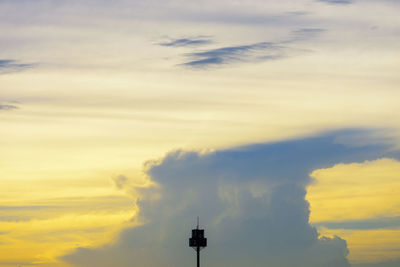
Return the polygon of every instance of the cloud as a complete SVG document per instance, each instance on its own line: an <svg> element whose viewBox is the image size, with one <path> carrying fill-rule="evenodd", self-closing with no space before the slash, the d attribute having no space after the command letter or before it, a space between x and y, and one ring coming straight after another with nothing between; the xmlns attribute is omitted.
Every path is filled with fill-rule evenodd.
<svg viewBox="0 0 400 267"><path fill-rule="evenodd" d="M287 42L292 42L306 40L313 38L324 32L326 30L319 28L302 28L300 29L294 30L292 33L293 37Z"/></svg>
<svg viewBox="0 0 400 267"><path fill-rule="evenodd" d="M320 237L316 229L309 222L309 204L305 199L306 187L311 181L309 174L315 169L328 167L338 163L360 162L395 154L388 152L392 145L383 142L364 141L362 145L353 146L341 141L343 136L368 136L369 132L354 130L344 130L301 139L262 144L258 144L208 152L186 151L180 150L169 153L162 159L150 161L145 164L147 174L160 186L151 190L141 190L142 197L137 201L140 208L140 221L145 222L142 226L128 229L122 232L119 239L115 244L96 249L80 248L62 259L77 266L187 266L193 261L194 256L186 246L189 233L197 215L201 217L201 223L206 229L206 235L209 239L209 248L205 249L203 261L209 266L311 266L349 266L346 256L348 252L346 241L338 237ZM153 194L159 194L160 198L152 198Z"/></svg>
<svg viewBox="0 0 400 267"><path fill-rule="evenodd" d="M30 217L14 216L4 216L0 215L0 222L24 222L32 220L32 218Z"/></svg>
<svg viewBox="0 0 400 267"><path fill-rule="evenodd" d="M117 188L117 189L121 190L125 188L128 181L128 178L122 175L115 177L112 178L112 180L114 184Z"/></svg>
<svg viewBox="0 0 400 267"><path fill-rule="evenodd" d="M38 265L31 263L27 262L15 261L0 261L0 266L16 266L20 267L25 266L33 266Z"/></svg>
<svg viewBox="0 0 400 267"><path fill-rule="evenodd" d="M10 110L17 109L18 107L14 105L8 104L0 104L0 110Z"/></svg>
<svg viewBox="0 0 400 267"><path fill-rule="evenodd" d="M15 60L10 60L0 59L0 74L4 74L13 72L17 72L29 69L34 67L34 64L20 63L19 63Z"/></svg>
<svg viewBox="0 0 400 267"><path fill-rule="evenodd" d="M356 267L396 267L400 266L400 259L395 260L382 262L372 263L354 264L351 266Z"/></svg>
<svg viewBox="0 0 400 267"><path fill-rule="evenodd" d="M227 46L209 49L205 49L201 51L195 51L184 54L187 59L187 61L180 65L188 67L197 68L207 68L213 66L217 66L241 62L260 62L281 59L287 57L288 53L291 49L286 45L310 39L315 37L325 30L318 28L301 28L292 32L289 39L278 42L259 42L243 45ZM194 44L207 44L212 42L210 40L196 39L177 39L167 43L161 43L160 45L173 47L184 46L188 46Z"/></svg>
<svg viewBox="0 0 400 267"><path fill-rule="evenodd" d="M0 206L0 211L7 210L33 210L50 209L54 209L65 208L62 206L51 206L37 205L33 205L31 206Z"/></svg>
<svg viewBox="0 0 400 267"><path fill-rule="evenodd" d="M359 220L354 220L334 222L335 221L329 222L330 221L324 222L320 222L313 225L318 226L322 226L330 229L363 230L379 229L392 228L400 228L400 216L395 217L385 218L378 218Z"/></svg>
<svg viewBox="0 0 400 267"><path fill-rule="evenodd" d="M212 43L213 42L209 39L199 38L182 38L180 39L176 39L166 42L159 43L159 45L163 46L176 47L191 46L204 45Z"/></svg>
<svg viewBox="0 0 400 267"><path fill-rule="evenodd" d="M353 0L319 0L317 1L322 2L330 4L349 4L353 3Z"/></svg>
<svg viewBox="0 0 400 267"><path fill-rule="evenodd" d="M182 64L186 66L197 67L206 67L210 65L215 65L226 64L232 62L246 62L264 59L265 61L269 58L264 58L267 52L271 59L275 59L279 58L283 56L281 51L282 47L276 44L268 42L261 42L248 45L233 46L229 46L220 48L212 49L199 52L192 52L185 55L193 60L191 60Z"/></svg>

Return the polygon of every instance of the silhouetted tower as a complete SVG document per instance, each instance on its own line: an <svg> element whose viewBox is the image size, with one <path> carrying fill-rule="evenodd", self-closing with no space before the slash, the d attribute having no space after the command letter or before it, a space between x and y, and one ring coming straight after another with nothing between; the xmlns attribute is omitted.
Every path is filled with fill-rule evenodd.
<svg viewBox="0 0 400 267"><path fill-rule="evenodd" d="M197 267L200 267L200 250L201 250L207 246L207 238L204 237L204 229L199 229L199 218L197 218L197 227L196 229L192 229L192 236L193 237L189 238L189 246L196 250L197 254Z"/></svg>

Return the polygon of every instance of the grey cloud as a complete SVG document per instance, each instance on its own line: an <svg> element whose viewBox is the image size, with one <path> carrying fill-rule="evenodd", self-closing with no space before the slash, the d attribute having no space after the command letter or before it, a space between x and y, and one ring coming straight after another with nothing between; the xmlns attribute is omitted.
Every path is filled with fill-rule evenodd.
<svg viewBox="0 0 400 267"><path fill-rule="evenodd" d="M8 104L0 104L0 110L10 110L17 109L18 107L14 105Z"/></svg>
<svg viewBox="0 0 400 267"><path fill-rule="evenodd" d="M180 14L178 15L181 19L202 22L214 22L228 24L253 25L258 25L262 24L267 25L274 25L281 26L284 24L292 24L301 21L300 17L309 13L302 11L291 11L280 14L259 13L255 12L250 13L232 12L224 12L222 11L220 12L193 13L187 14Z"/></svg>
<svg viewBox="0 0 400 267"><path fill-rule="evenodd" d="M64 206L53 206L37 205L34 205L30 206L0 206L0 211L5 210L33 210L50 209L61 208Z"/></svg>
<svg viewBox="0 0 400 267"><path fill-rule="evenodd" d="M335 222L321 222L314 225L317 226L322 226L331 229L355 229L360 230L379 229L392 228L396 228L400 227L400 217L392 217L390 218L379 218L360 220L355 220Z"/></svg>
<svg viewBox="0 0 400 267"><path fill-rule="evenodd" d="M182 65L187 67L198 68L207 68L213 66L218 66L232 63L245 62L260 62L281 59L287 57L291 49L288 45L313 38L325 30L318 28L302 28L292 32L289 39L278 42L260 42L243 45L219 47L219 48L206 49L199 51L195 51L184 54L187 59ZM169 46L177 46L174 41L166 44ZM181 42L185 43L187 41L179 41L187 39L178 39L177 41L178 45Z"/></svg>
<svg viewBox="0 0 400 267"><path fill-rule="evenodd" d="M400 259L396 259L394 260L381 262L373 263L368 263L356 264L352 264L352 267L396 267L400 266Z"/></svg>
<svg viewBox="0 0 400 267"><path fill-rule="evenodd" d="M255 3L253 4L249 1L241 3L237 3L230 1L225 1L215 4L215 1L204 1L191 3L175 1L169 1L149 0L145 2L141 1L135 1L117 0L113 1L93 0L81 1L73 0L66 1L30 0L18 1L8 0L15 6L20 6L21 12L14 14L5 13L9 21L16 23L50 23L63 24L67 22L75 25L90 21L93 23L93 16L103 16L107 13L107 18L112 18L116 20L129 18L142 20L155 19L162 22L169 21L176 21L184 23L190 21L194 22L207 23L211 22L229 24L274 24L278 25L297 22L297 11L301 13L303 8L300 4L293 7L289 7L285 12L281 13L265 4L261 7ZM68 17L62 16L64 10L71 9L71 1L75 4L74 14ZM12 9L6 6L4 6L5 11L11 11ZM93 6L98 7L93 10Z"/></svg>
<svg viewBox="0 0 400 267"><path fill-rule="evenodd" d="M0 74L4 74L13 72L17 72L29 69L34 67L34 64L21 63L17 63L19 62L15 60L10 60L0 59Z"/></svg>
<svg viewBox="0 0 400 267"><path fill-rule="evenodd" d="M159 43L159 45L163 46L174 47L193 46L204 45L212 43L213 42L209 39L199 38L180 38L182 39L177 39L166 42Z"/></svg>
<svg viewBox="0 0 400 267"><path fill-rule="evenodd" d="M145 166L147 173L160 187L140 191L143 196L137 201L140 208L139 220L147 222L141 226L127 229L121 233L119 239L115 244L96 249L80 248L62 259L77 266L91 267L120 266L188 266L193 262L194 254L187 246L188 236L198 214L209 238L209 247L204 252L203 263L208 266L228 266L232 267L253 266L346 267L350 266L346 257L348 252L346 241L338 237L331 238L320 237L316 229L309 222L309 204L305 199L306 187L311 181L309 174L315 169L326 168L338 163L362 162L387 156L400 158L399 152L391 152L392 144L364 138L363 144L350 145L341 140L349 140L348 136L369 136L369 131L344 130L301 139L245 146L205 153L179 150L169 153L161 159L147 162ZM155 196L162 196L158 200Z"/></svg>
<svg viewBox="0 0 400 267"><path fill-rule="evenodd" d="M337 4L341 5L345 4L349 4L353 3L353 0L319 0L317 1L322 2L330 4Z"/></svg>
<svg viewBox="0 0 400 267"><path fill-rule="evenodd" d="M248 45L232 46L224 47L197 52L192 52L185 55L192 60L191 60L182 64L186 66L197 67L206 67L212 65L216 65L225 64L233 62L246 62L260 60L268 60L268 58L263 58L267 52L274 58L278 58L283 56L281 51L283 47L279 45L273 43L267 42L261 42Z"/></svg>
<svg viewBox="0 0 400 267"><path fill-rule="evenodd" d="M120 175L116 177L111 178L113 179L112 180L114 184L117 188L121 190L125 188L127 184L128 180L128 178L126 176Z"/></svg>
<svg viewBox="0 0 400 267"><path fill-rule="evenodd" d="M0 261L0 266L16 266L20 267L27 266L37 266L37 264L35 263L24 262L12 261Z"/></svg>
<svg viewBox="0 0 400 267"><path fill-rule="evenodd" d="M0 215L0 222L24 222L32 220L32 218L31 217L15 216L4 216Z"/></svg>
<svg viewBox="0 0 400 267"><path fill-rule="evenodd" d="M294 30L292 33L292 38L287 42L292 42L306 40L313 38L324 32L326 30L319 28L302 28L300 29Z"/></svg>

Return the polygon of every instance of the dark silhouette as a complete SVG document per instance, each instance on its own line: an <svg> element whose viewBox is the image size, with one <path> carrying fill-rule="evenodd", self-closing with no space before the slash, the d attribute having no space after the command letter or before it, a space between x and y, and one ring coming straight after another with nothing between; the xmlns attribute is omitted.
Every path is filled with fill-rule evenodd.
<svg viewBox="0 0 400 267"><path fill-rule="evenodd" d="M207 238L204 237L204 229L199 229L199 218L197 218L197 227L196 229L192 229L192 236L193 237L189 238L189 246L196 250L197 254L197 267L200 267L200 250L206 247L207 245Z"/></svg>

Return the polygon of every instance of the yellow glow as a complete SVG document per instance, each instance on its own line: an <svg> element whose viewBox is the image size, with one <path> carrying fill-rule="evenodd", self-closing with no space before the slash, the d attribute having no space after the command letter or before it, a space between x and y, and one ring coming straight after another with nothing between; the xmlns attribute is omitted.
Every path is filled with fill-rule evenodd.
<svg viewBox="0 0 400 267"><path fill-rule="evenodd" d="M0 251L0 261L18 264L30 263L39 266L52 266L63 267L68 265L57 259L78 247L95 247L114 242L117 234L124 228L135 224L134 219L138 211L135 201L136 195L127 196L121 191L117 191L111 184L110 180L92 179L82 180L38 180L32 184L22 180L2 180L0 186L6 189L2 197L0 208L0 230L1 234ZM8 264L4 265L0 266L11 266Z"/></svg>
<svg viewBox="0 0 400 267"><path fill-rule="evenodd" d="M308 189L307 199L310 203L311 214L310 217L311 222L334 221L364 219L378 217L400 216L400 162L390 159L381 159L376 161L350 164L340 164L328 169L320 169L315 171L310 175L316 180Z"/></svg>
<svg viewBox="0 0 400 267"><path fill-rule="evenodd" d="M367 161L363 163L339 164L331 168L315 170L311 175L316 181L308 188L307 199L310 203L311 214L310 219L312 223L333 222L391 217L400 215L400 162L392 159L382 159L374 161ZM353 263L362 262L375 262L398 258L400 254L400 228L359 230L355 229L328 229L320 226L319 231L322 235L332 236L337 235L346 240L350 251L349 258Z"/></svg>
<svg viewBox="0 0 400 267"><path fill-rule="evenodd" d="M3 261L15 262L52 263L59 263L58 257L77 247L88 247L99 246L112 241L114 237L122 228L132 224L130 220L134 214L132 211L121 211L114 213L72 214L62 215L58 217L39 220L36 219L24 221L20 221L0 222L0 228L5 233L1 236L3 241L0 245L0 256Z"/></svg>

